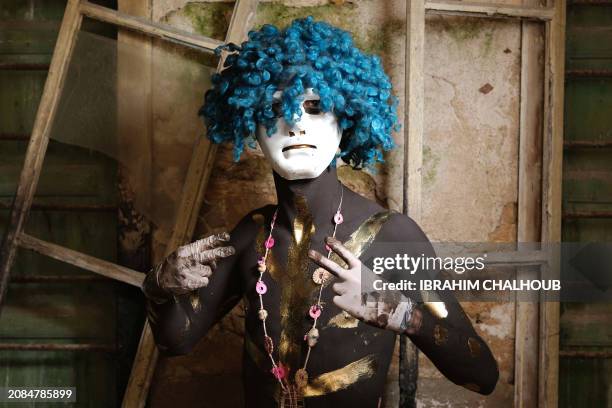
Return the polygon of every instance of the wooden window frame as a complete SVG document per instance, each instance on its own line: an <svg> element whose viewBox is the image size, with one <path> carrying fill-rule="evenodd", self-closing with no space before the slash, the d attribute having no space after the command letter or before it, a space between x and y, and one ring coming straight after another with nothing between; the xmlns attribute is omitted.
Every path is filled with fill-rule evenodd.
<svg viewBox="0 0 612 408"><path fill-rule="evenodd" d="M404 128L404 170L403 205L404 213L421 222L423 145L425 13L430 13L488 18L521 19L521 71L520 90L518 208L517 242L532 242L555 243L561 241L561 189L563 138L566 0L545 0L543 7L533 0L523 0L523 5L502 5L446 0L407 0L406 14L406 55ZM514 406L519 407L558 407L559 338L559 302L534 303L516 302ZM544 71L538 62L537 29L533 24L544 24ZM555 259L548 259L542 252L540 265L553 271L559 270ZM411 356L414 366L419 362L413 345L403 339L400 346L409 349L406 355ZM512 254L513 264L522 265L532 255L518 251ZM532 97L533 86L543 86L543 96ZM519 275L529 275L534 273L519 267ZM415 386L408 405L415 406ZM412 373L406 373L407 377L412 378Z"/></svg>

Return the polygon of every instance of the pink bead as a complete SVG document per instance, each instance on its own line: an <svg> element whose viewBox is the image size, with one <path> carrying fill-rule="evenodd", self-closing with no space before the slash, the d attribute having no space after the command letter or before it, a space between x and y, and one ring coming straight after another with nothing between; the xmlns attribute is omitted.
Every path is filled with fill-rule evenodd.
<svg viewBox="0 0 612 408"><path fill-rule="evenodd" d="M274 246L275 242L273 237L269 237L265 242L265 246L267 249L271 249Z"/></svg>
<svg viewBox="0 0 612 408"><path fill-rule="evenodd" d="M331 251L331 247L330 246L326 244L325 247L326 251Z"/></svg>
<svg viewBox="0 0 612 408"><path fill-rule="evenodd" d="M321 313L321 308L317 305L312 305L309 310L309 314L311 318L316 319L320 317Z"/></svg>
<svg viewBox="0 0 612 408"><path fill-rule="evenodd" d="M283 365L281 364L271 369L272 374L279 380L282 380L286 375L286 371Z"/></svg>
<svg viewBox="0 0 612 408"><path fill-rule="evenodd" d="M259 264L257 265L261 265L265 264L265 259L263 257L259 257L257 263Z"/></svg>
<svg viewBox="0 0 612 408"><path fill-rule="evenodd" d="M334 222L337 224L342 224L343 222L343 217L341 213L339 212L337 212L334 216Z"/></svg>
<svg viewBox="0 0 612 408"><path fill-rule="evenodd" d="M256 292L261 295L265 294L267 291L267 287L263 281L258 281L256 285Z"/></svg>

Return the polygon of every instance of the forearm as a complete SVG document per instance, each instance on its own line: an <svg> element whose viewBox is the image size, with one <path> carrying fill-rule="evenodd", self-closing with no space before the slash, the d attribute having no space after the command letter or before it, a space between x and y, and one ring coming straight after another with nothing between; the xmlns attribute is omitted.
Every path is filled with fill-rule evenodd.
<svg viewBox="0 0 612 408"><path fill-rule="evenodd" d="M447 318L437 318L424 305L420 304L413 308L412 313L406 328L403 333L408 335L414 343L446 377L455 383L482 394L490 394L495 387L499 375L496 361L487 345L461 316L456 316L458 312L454 306L450 311Z"/></svg>
<svg viewBox="0 0 612 408"><path fill-rule="evenodd" d="M189 353L197 343L217 321L237 304L241 297L240 285L236 277L232 277L230 273L233 268L233 260L227 259L220 260L214 275L210 279L208 285L197 289L189 293L178 295L170 294L160 287L155 276L156 268L152 269L145 279L142 289L147 299L146 305L148 318L156 343L160 351L167 355L181 355Z"/></svg>
<svg viewBox="0 0 612 408"><path fill-rule="evenodd" d="M166 292L159 286L158 275L161 268L161 263L148 273L143 283L142 290L146 297L146 307L148 320L158 348L162 353L170 355L179 355L188 353L191 348L191 342L193 327L192 323L195 317L195 311L190 303L185 298L197 299L197 293L175 296Z"/></svg>

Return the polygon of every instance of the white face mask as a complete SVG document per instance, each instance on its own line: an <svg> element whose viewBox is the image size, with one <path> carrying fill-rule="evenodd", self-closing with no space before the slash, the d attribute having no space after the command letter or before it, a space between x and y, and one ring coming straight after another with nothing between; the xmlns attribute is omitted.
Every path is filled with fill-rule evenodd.
<svg viewBox="0 0 612 408"><path fill-rule="evenodd" d="M265 126L259 125L257 131L257 139L266 158L270 161L275 172L287 180L294 180L316 178L330 165L338 149L342 135L336 116L331 112L323 112L319 106L319 96L313 92L312 88L308 88L304 94L301 108L302 114L300 120L291 126L281 116L277 121L277 130L271 136L267 136ZM280 102L281 92L277 91L274 95L274 100Z"/></svg>

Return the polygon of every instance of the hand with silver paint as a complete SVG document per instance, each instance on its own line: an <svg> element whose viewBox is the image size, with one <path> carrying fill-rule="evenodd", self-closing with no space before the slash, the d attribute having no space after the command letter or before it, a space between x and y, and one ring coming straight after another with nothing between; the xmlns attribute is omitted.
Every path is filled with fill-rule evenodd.
<svg viewBox="0 0 612 408"><path fill-rule="evenodd" d="M379 293L375 291L364 293L362 288L373 288L373 281L381 278L364 265L354 254L333 237L327 237L325 243L347 264L348 269L343 267L314 250L309 250L309 256L319 265L335 276L336 280L332 285L332 289L336 294L333 299L334 304L363 322L382 328L387 328L400 333L410 333L418 329L421 315L419 310L415 309L415 303L409 298L398 292L387 292Z"/></svg>
<svg viewBox="0 0 612 408"><path fill-rule="evenodd" d="M226 244L230 238L228 233L224 232L219 234L209 236L189 244L180 247L147 274L142 289L146 296L158 303L166 301L170 296L187 294L207 285L219 259L233 255L235 251L234 247Z"/></svg>

